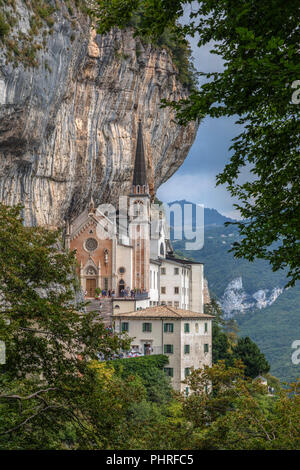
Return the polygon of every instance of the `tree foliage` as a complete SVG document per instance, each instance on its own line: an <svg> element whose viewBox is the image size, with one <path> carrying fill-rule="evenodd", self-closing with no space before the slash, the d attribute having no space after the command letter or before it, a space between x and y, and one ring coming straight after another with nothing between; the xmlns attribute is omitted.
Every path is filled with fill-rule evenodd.
<svg viewBox="0 0 300 470"><path fill-rule="evenodd" d="M170 53L173 62L178 72L177 78L186 89L190 91L196 89L198 78L198 74L193 64L191 50L189 43L184 37L184 33L176 34L180 27L178 23L174 29L174 20L171 16L169 21L154 34L152 31L144 31L144 20L148 13L148 6L146 2L132 1L127 2L119 1L106 2L97 0L88 11L97 22L97 31L100 33L106 33L116 24L122 29L130 27L134 28L136 37L138 35L144 44L150 43L155 46L165 49Z"/></svg>
<svg viewBox="0 0 300 470"><path fill-rule="evenodd" d="M239 202L236 206L243 219L237 223L242 239L233 246L234 255L251 261L255 258L267 259L275 270L288 267L289 285L293 285L300 276L299 207L300 168L299 161L299 105L292 101L293 85L300 76L299 47L299 28L300 6L293 1L269 0L256 1L248 0L207 0L196 3L191 0L134 0L130 2L98 0L97 16L104 32L115 25L124 26L143 5L143 16L137 30L139 34L147 35L154 40L161 35L166 27L171 28L180 40L190 35L199 37L198 46L214 44L212 52L222 58L224 65L223 72L202 73L207 80L198 91L194 90L188 98L178 102L164 103L176 109L179 122L183 124L209 116L216 118L223 116L238 116L237 122L242 128L241 133L233 139L230 160L217 179L218 184L226 184L231 195L237 197ZM182 27L177 22L182 16L184 9L190 9L189 23ZM241 182L240 175L246 164L252 171L246 183Z"/></svg>
<svg viewBox="0 0 300 470"><path fill-rule="evenodd" d="M244 338L239 338L238 342L233 351L233 358L241 360L245 366L245 376L252 378L254 378L261 374L269 372L270 366L265 357L261 352L258 347L248 336Z"/></svg>
<svg viewBox="0 0 300 470"><path fill-rule="evenodd" d="M241 362L237 361L229 368L221 361L210 368L206 366L202 369L195 370L185 381L193 392L183 403L183 416L192 423L192 432L194 436L194 448L209 450L250 450L299 449L300 398L299 389L300 383L295 383L287 390L281 390L276 397L267 397L267 387L244 376L244 368Z"/></svg>
<svg viewBox="0 0 300 470"><path fill-rule="evenodd" d="M67 253L62 250L58 233L46 230L40 227L24 227L20 207L8 207L0 204L0 293L1 297L0 314L0 337L6 347L6 363L0 366L0 403L1 409L0 446L10 446L12 434L15 438L15 445L24 448L40 443L43 435L47 434L49 440L44 440L45 447L56 439L56 430L66 422L72 424L74 430L86 445L92 446L101 443L101 432L91 432L93 420L93 413L87 411L94 409L97 398L94 392L94 379L90 364L90 360L96 360L99 353L107 355L125 345L123 340L113 336L107 331L96 313L83 313L81 304L75 301L76 290L74 253ZM91 408L86 409L88 402Z"/></svg>
<svg viewBox="0 0 300 470"><path fill-rule="evenodd" d="M206 306L206 311L215 317L213 321L212 332L212 358L213 364L223 361L228 366L233 366L235 360L239 360L243 363L245 377L254 378L261 374L269 373L270 366L266 359L264 354L260 350L256 343L255 343L248 337L238 338L238 328L234 319L224 319L222 310L216 301L212 297L210 304Z"/></svg>

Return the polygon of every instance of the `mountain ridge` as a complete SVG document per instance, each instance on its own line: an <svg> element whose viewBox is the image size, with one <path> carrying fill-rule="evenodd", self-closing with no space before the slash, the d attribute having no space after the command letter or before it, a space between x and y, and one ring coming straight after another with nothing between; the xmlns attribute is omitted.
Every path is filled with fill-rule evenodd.
<svg viewBox="0 0 300 470"><path fill-rule="evenodd" d="M229 252L233 242L239 240L238 228L234 225L225 226L217 216L215 225L205 223L204 232L204 245L201 250L189 251L185 250L185 240L172 240L175 251L180 255L204 263L204 271L210 293L220 304L226 315L235 318L238 324L240 336L248 336L256 342L271 364L271 373L283 381L290 381L300 377L300 365L293 364L291 360L292 350L291 345L294 340L300 340L299 306L300 302L300 288L298 283L294 288L285 289L287 279L285 270L274 272L266 260L256 260L251 263L247 260L234 258L233 253Z"/></svg>

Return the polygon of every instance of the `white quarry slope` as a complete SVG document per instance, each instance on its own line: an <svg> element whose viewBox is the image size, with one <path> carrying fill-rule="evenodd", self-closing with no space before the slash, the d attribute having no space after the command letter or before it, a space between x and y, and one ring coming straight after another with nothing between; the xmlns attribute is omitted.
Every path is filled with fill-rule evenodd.
<svg viewBox="0 0 300 470"><path fill-rule="evenodd" d="M247 310L262 309L273 304L279 296L284 290L282 287L275 287L272 289L260 289L252 294L247 293L243 286L242 275L232 280L227 286L219 302L226 317L230 318L238 314L245 314Z"/></svg>

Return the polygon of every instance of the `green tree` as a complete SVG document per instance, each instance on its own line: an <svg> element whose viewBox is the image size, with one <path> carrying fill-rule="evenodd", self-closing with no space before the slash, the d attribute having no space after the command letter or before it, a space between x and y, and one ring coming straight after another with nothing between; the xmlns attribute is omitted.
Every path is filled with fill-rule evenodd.
<svg viewBox="0 0 300 470"><path fill-rule="evenodd" d="M183 401L183 416L193 425L190 431L194 436L194 449L219 450L295 449L299 449L300 445L299 435L300 411L300 382L292 384L289 389L281 389L276 398L267 397L266 387L244 376L244 367L240 361L236 361L234 365L228 368L222 360L210 368L206 366L202 369L195 370L185 381L193 392L190 396Z"/></svg>
<svg viewBox="0 0 300 470"><path fill-rule="evenodd" d="M123 379L132 376L138 376L140 379L146 390L148 401L160 404L164 404L171 400L172 390L170 379L165 374L162 368L168 364L168 357L163 355L153 355L138 358L122 359L114 360L111 364L112 366Z"/></svg>
<svg viewBox="0 0 300 470"><path fill-rule="evenodd" d="M248 377L254 378L260 374L269 372L270 366L265 357L258 347L248 336L244 338L239 338L237 344L233 350L233 359L238 359L242 361L245 366L245 375Z"/></svg>
<svg viewBox="0 0 300 470"><path fill-rule="evenodd" d="M230 349L230 344L227 335L223 332L221 328L217 323L213 322L212 331L212 360L213 364L218 362L220 360L225 360L228 364L231 358Z"/></svg>
<svg viewBox="0 0 300 470"><path fill-rule="evenodd" d="M191 0L132 0L128 2L98 0L95 12L101 32L109 31L112 26L126 27L131 18L143 7L143 16L136 28L137 34L156 40L167 28L177 35L178 40L185 40L188 35L199 37L198 46L214 43L212 52L222 58L224 65L223 72L201 73L208 79L198 91L194 90L188 98L179 102L165 103L176 108L179 122L183 124L209 116L216 118L223 116L238 116L237 122L242 128L241 133L232 140L230 161L217 179L218 184L226 184L230 193L240 201L236 206L243 218L237 225L243 240L234 243L233 248L236 257L243 257L251 261L256 257L268 260L274 271L288 267L289 286L300 278L299 209L300 166L299 161L299 105L292 99L295 83L300 77L299 46L299 31L300 5L291 0L256 0L210 0L200 1L196 4ZM244 184L239 177L244 165L250 165L252 176ZM189 23L181 27L178 21L191 3Z"/></svg>
<svg viewBox="0 0 300 470"><path fill-rule="evenodd" d="M106 431L96 426L94 419L94 410L100 404L95 389L95 375L90 366L91 360L96 360L99 353L107 355L127 344L122 340L111 335L106 329L95 313L83 313L82 304L75 301L77 285L75 278L75 262L74 253L63 252L58 232L48 231L40 227L24 227L20 207L7 207L0 203L0 293L1 297L0 318L0 338L6 344L6 363L0 366L0 448L45 448L58 445L58 430L65 436L65 431L77 436L77 444L93 447L101 445Z"/></svg>

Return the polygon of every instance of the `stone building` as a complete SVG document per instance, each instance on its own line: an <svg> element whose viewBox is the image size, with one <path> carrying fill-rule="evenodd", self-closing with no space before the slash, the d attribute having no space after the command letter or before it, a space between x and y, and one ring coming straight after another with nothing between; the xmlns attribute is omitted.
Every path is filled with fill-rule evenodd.
<svg viewBox="0 0 300 470"><path fill-rule="evenodd" d="M212 362L212 316L166 306L155 306L129 313L118 313L113 316L113 325L116 332L127 332L130 337L134 338L131 345L133 349L145 355L158 354L163 354L167 355L169 359L169 363L165 369L165 373L170 376L172 385L175 390L184 391L188 394L189 390L182 382L190 372L192 368L196 369L205 365L211 366Z"/></svg>
<svg viewBox="0 0 300 470"><path fill-rule="evenodd" d="M203 309L204 276L203 264L175 258L171 243L168 237L168 229L163 211L151 204L147 175L141 121L139 123L131 193L124 196L122 203L117 209L109 204L101 205L96 209L92 199L88 208L75 219L67 223L65 240L68 248L75 251L78 264L78 274L83 291L87 300L92 300L91 307L96 309L99 302L105 305L105 313L102 309L106 322L110 324L112 314L132 312L141 309L161 305L202 313ZM101 299L96 301L94 297L99 297L99 291Z"/></svg>

